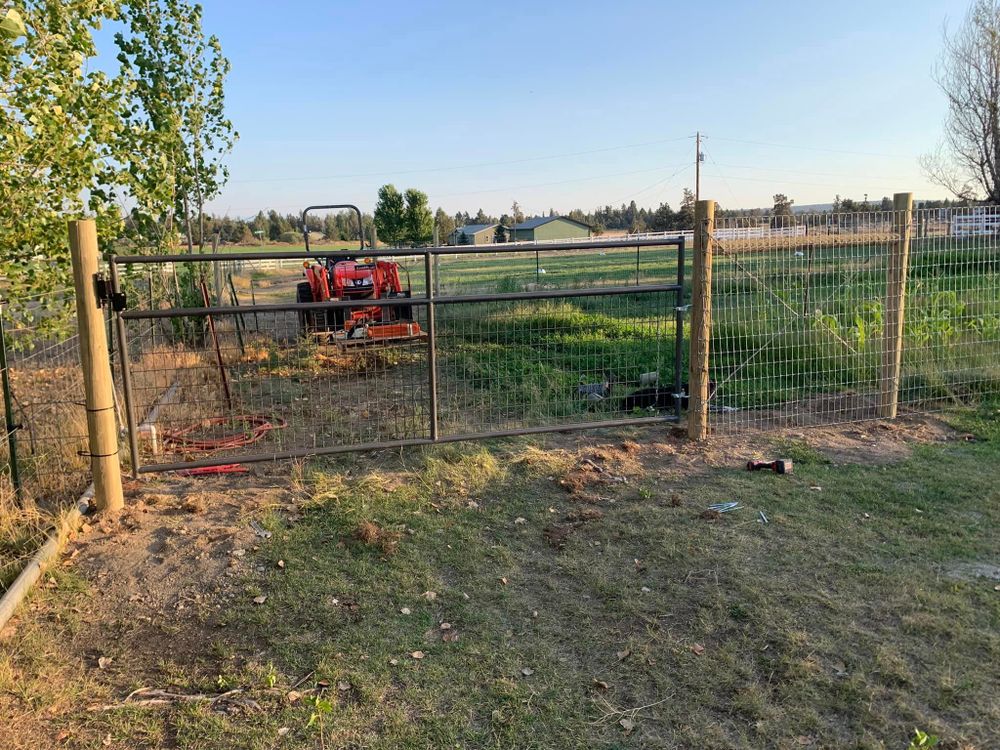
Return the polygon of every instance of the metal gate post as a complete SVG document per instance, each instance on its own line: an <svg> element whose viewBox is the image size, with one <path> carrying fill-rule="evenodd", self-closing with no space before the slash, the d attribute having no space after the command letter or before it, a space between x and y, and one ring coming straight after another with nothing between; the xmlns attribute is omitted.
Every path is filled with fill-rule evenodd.
<svg viewBox="0 0 1000 750"><path fill-rule="evenodd" d="M14 422L13 403L7 358L5 331L2 314L2 308L0 308L0 376L4 393L4 404L5 426L7 434L11 480L15 492L15 496L20 506L23 502L23 493L20 478L17 451L17 437L16 432L19 426Z"/></svg>
<svg viewBox="0 0 1000 750"><path fill-rule="evenodd" d="M114 316L118 339L124 396L132 478L137 480L140 464L137 430L134 408L134 400L128 350L126 329L121 309L110 313ZM120 288L117 265L114 258L110 259L109 266L111 291L115 295L120 294Z"/></svg>
<svg viewBox="0 0 1000 750"><path fill-rule="evenodd" d="M682 417L683 391L682 367L683 359L684 325L684 315L685 311L684 298L685 263L685 242L681 237L677 250L677 281L678 289L675 296L675 327L674 378L675 412L676 418L679 424Z"/></svg>
<svg viewBox="0 0 1000 750"><path fill-rule="evenodd" d="M436 339L435 318L434 287L433 269L430 252L425 252L424 256L426 296L428 300L427 309L428 339L428 376L430 419L430 438L434 441L438 441L438 411L437 388L436 351Z"/></svg>
<svg viewBox="0 0 1000 750"><path fill-rule="evenodd" d="M153 272L151 269L148 274L149 304L149 309L154 309L155 304L154 299L154 285ZM156 334L155 336L156 321L150 320L150 340L151 346L155 351L156 345Z"/></svg>

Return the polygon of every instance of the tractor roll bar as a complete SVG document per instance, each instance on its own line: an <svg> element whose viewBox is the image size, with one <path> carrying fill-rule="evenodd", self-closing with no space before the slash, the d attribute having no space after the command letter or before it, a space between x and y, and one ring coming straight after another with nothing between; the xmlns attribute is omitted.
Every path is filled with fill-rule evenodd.
<svg viewBox="0 0 1000 750"><path fill-rule="evenodd" d="M363 255L365 250L364 243L364 233L362 213L356 205L350 204L334 204L332 205L316 205L305 208L302 213L303 232L306 252L310 251L309 242L309 231L306 222L307 214L311 211L319 210L342 209L354 210L358 218L359 236L359 249Z"/></svg>

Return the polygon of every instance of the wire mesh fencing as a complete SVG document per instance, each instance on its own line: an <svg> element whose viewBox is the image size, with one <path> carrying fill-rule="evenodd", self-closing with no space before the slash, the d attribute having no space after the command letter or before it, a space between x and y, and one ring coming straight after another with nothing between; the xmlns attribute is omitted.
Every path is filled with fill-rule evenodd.
<svg viewBox="0 0 1000 750"><path fill-rule="evenodd" d="M901 409L927 411L1000 391L1000 278L997 265L1000 242L992 218L996 209L963 209L811 214L765 218L766 229L742 239L732 234L748 220L728 218L716 221L714 245L711 352L710 364L712 424L718 429L796 425L837 424L887 416L887 394L895 393ZM898 382L891 374L893 350L899 345L902 354ZM908 273L893 283L907 245ZM894 334L893 323L901 315L901 336Z"/></svg>
<svg viewBox="0 0 1000 750"><path fill-rule="evenodd" d="M72 289L59 289L32 297L21 297L15 309L4 305L0 317L0 340L5 364L3 433L0 446L0 593L10 583L48 535L55 517L78 497L89 482L89 462L85 457L87 446L87 423Z"/></svg>
<svg viewBox="0 0 1000 750"><path fill-rule="evenodd" d="M939 211L917 211L910 257L904 318L905 332L899 402L909 408L927 410L947 405L973 402L984 397L1000 394L1000 209L992 206Z"/></svg>
<svg viewBox="0 0 1000 750"><path fill-rule="evenodd" d="M118 261L122 288L132 301L122 314L137 457L143 470L208 466L226 461L277 458L589 425L678 418L684 356L678 247L648 246L635 262L635 248L628 248L628 285L619 285L616 272L602 277L601 267L612 248L575 249L562 276L555 274L543 284L519 278L510 266L523 260L505 253L494 259L488 293L479 293L484 258L469 259L469 278L435 284L433 251L401 251L386 262L401 266L399 293L304 302L304 264L312 269L317 258L300 258L298 268L272 263L285 257L129 258Z"/></svg>
<svg viewBox="0 0 1000 750"><path fill-rule="evenodd" d="M85 456L87 445L87 421L72 289L60 289L39 297L20 300L19 312L4 316L4 339L8 381L10 410L8 423L13 429L7 431L0 443L8 481L12 480L12 470L16 470L22 490L28 498L42 505L51 507L76 498L89 482L89 465ZM11 464L11 444L16 454L16 468Z"/></svg>

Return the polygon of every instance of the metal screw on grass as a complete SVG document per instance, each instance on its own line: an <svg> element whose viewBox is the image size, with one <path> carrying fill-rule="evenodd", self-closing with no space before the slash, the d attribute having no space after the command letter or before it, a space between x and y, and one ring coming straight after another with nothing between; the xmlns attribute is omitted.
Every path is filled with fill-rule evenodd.
<svg viewBox="0 0 1000 750"><path fill-rule="evenodd" d="M720 513L725 513L740 509L742 507L738 501L718 503L708 506L708 510Z"/></svg>

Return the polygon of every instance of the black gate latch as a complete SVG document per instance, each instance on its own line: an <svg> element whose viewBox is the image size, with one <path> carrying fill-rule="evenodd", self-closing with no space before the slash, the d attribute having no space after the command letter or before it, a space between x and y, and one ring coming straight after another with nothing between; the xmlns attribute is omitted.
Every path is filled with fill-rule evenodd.
<svg viewBox="0 0 1000 750"><path fill-rule="evenodd" d="M121 312L126 308L127 302L126 295L122 292L112 292L110 282L100 273L95 275L95 292L100 307L110 303L111 309L115 312Z"/></svg>

